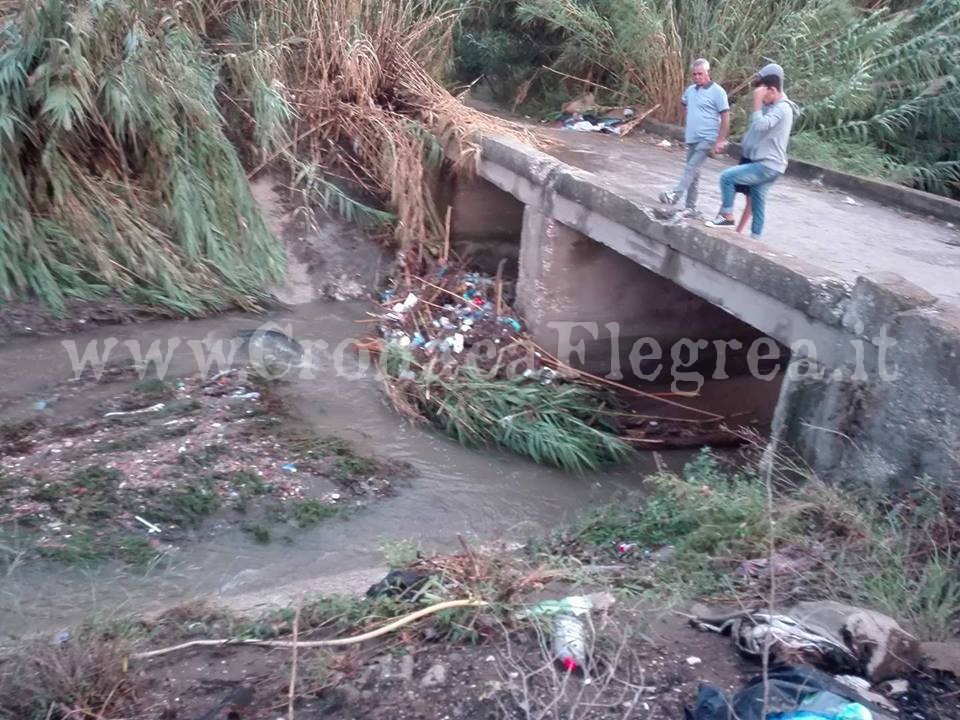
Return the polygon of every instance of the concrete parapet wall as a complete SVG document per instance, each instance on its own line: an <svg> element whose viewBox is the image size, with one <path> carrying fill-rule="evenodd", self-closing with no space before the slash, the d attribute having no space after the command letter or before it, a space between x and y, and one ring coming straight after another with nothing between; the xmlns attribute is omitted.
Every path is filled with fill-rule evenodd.
<svg viewBox="0 0 960 720"><path fill-rule="evenodd" d="M946 483L960 483L960 308L936 305L927 293L896 276L860 279L846 318L851 330L864 344L872 342L882 328L895 343L883 358L883 375L859 378L854 366L832 369L816 363L784 381L774 423L774 437L800 452L823 478L866 483L882 488L903 488L922 475ZM842 372L844 378L830 380L831 373ZM825 374L826 380L815 377L816 368Z"/></svg>

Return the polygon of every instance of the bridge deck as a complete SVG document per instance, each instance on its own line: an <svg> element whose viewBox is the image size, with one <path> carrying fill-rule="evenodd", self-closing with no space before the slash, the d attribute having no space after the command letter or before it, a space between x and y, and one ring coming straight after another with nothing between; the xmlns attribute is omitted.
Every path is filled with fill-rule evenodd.
<svg viewBox="0 0 960 720"><path fill-rule="evenodd" d="M945 301L960 305L960 230L943 221L913 215L859 197L853 198L859 205L848 204L848 195L797 178L783 177L768 195L766 228L760 245L730 230L705 230L757 250L802 260L852 282L860 274L884 271L897 273ZM649 206L658 206L658 193L673 186L682 169L684 148L674 143L669 149L655 145L661 139L641 133L622 139L615 136L560 130L538 130L557 143L544 151L562 161L592 173L624 197ZM731 163L729 159L709 159L701 177L699 209L709 218L719 206L718 174ZM743 205L743 196L738 196L737 217Z"/></svg>

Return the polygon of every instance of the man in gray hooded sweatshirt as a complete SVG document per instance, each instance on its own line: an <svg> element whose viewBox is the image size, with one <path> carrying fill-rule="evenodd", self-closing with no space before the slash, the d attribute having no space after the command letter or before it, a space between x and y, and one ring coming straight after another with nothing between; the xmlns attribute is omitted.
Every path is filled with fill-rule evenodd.
<svg viewBox="0 0 960 720"><path fill-rule="evenodd" d="M736 226L733 216L736 185L749 187L753 215L750 235L757 240L762 234L764 224L766 196L774 182L783 174L787 166L787 148L795 114L795 107L783 91L784 73L781 66L774 64L769 64L760 70L754 83L753 98L753 111L749 128L742 142L743 155L753 161L730 168L721 173L720 184L722 199L720 212L714 220L706 222L707 226L724 228Z"/></svg>

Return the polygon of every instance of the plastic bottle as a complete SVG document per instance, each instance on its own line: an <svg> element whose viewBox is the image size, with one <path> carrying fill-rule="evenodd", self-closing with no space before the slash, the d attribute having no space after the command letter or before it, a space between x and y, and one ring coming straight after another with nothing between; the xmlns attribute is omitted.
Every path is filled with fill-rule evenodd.
<svg viewBox="0 0 960 720"><path fill-rule="evenodd" d="M566 671L573 672L584 669L586 662L586 649L585 628L582 620L573 615L561 614L555 616L553 623L553 634L554 656Z"/></svg>

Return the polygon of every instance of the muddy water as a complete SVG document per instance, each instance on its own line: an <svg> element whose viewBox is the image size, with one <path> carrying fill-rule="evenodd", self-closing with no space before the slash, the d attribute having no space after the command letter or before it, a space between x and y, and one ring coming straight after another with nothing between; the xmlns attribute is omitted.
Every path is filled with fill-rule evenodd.
<svg viewBox="0 0 960 720"><path fill-rule="evenodd" d="M267 319L292 328L295 337L328 343L311 352L312 381L292 372L284 391L296 410L320 434L333 434L351 440L360 450L412 463L416 477L394 497L378 501L343 520L333 520L294 536L293 544L258 545L239 532L217 535L183 547L168 564L142 576L110 565L87 571L25 565L0 578L0 636L36 629L57 629L93 612L149 610L204 596L241 608L289 601L302 592L352 592L366 587L384 572L383 546L403 542L431 550L456 550L458 533L480 542L525 540L555 526L590 504L639 487L640 478L653 467L649 456L630 467L579 477L550 470L518 457L493 451L470 451L437 434L405 423L386 405L372 372L360 373L351 352L335 353L342 340L363 334L372 326L355 323L368 307L364 304L319 301L263 317L232 314L209 320L101 328L69 337L24 339L0 348L0 408L6 418L31 411L51 386L74 376L70 357L60 342L73 339L82 350L91 340L118 339L110 362L130 357L124 341L138 340L145 349L158 338L165 349L169 337L202 341L206 347L241 330L255 328ZM120 389L108 385L51 403L42 413L65 418ZM176 349L170 371L173 375L197 372L194 351L185 344ZM336 373L337 356L356 378L351 380ZM665 455L669 465L680 465L689 455Z"/></svg>

